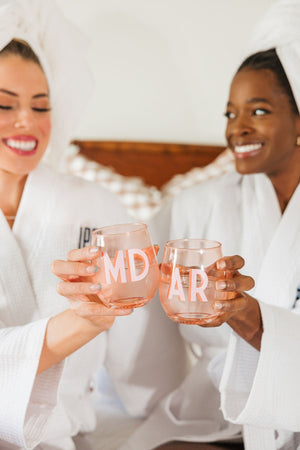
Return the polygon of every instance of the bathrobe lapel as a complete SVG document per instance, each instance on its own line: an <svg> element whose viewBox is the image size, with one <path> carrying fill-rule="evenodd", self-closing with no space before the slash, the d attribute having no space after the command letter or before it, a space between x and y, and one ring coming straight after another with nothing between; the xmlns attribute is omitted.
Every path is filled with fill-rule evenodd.
<svg viewBox="0 0 300 450"><path fill-rule="evenodd" d="M264 259L281 219L281 213L276 195L272 184L268 177L263 174L255 174L257 175L243 176L242 189L241 215L242 221L241 226L243 233L240 253L245 259L245 267L242 272L252 276L257 281L261 268Z"/></svg>
<svg viewBox="0 0 300 450"><path fill-rule="evenodd" d="M40 179L43 175L43 170L35 170L27 179L15 222L12 230L10 229L2 212L0 212L0 226L1 234L0 259L0 287L1 291L0 298L0 307L1 321L7 326L14 325L21 325L39 319L38 309L38 305L33 287L30 273L28 269L28 264L38 248L38 244L42 238L45 231L44 224L51 212L51 208L48 202L53 203L54 199L52 195L43 196L38 187L44 186L46 180L41 181ZM46 185L51 190L53 186ZM36 224L34 230L32 223ZM36 220L32 220L34 216Z"/></svg>
<svg viewBox="0 0 300 450"><path fill-rule="evenodd" d="M300 186L299 184L285 211L276 229L265 256L258 276L255 294L259 300L285 308L292 308L295 303L297 288L300 282L300 260L299 256L300 242L300 222L299 218L300 202Z"/></svg>
<svg viewBox="0 0 300 450"><path fill-rule="evenodd" d="M6 326L17 325L21 325L27 323L35 318L36 300L33 292L30 279L22 253L21 249L12 231L9 227L3 214L1 212L0 219L0 226L2 242L0 248L0 281L1 285L0 304L0 310L1 320Z"/></svg>
<svg viewBox="0 0 300 450"><path fill-rule="evenodd" d="M300 222L299 217L300 195L300 185L298 186L283 215L282 216L277 198L271 182L265 175L260 174L243 178L243 209L243 233L242 254L246 260L244 272L254 277L257 285L251 294L259 300L285 308L292 308L295 301L297 287L300 282L300 260L299 256L300 240Z"/></svg>
<svg viewBox="0 0 300 450"><path fill-rule="evenodd" d="M244 178L243 195L243 218L244 235L242 248L247 262L245 273L253 275L257 283L251 294L260 301L291 310L295 304L297 287L300 282L300 260L299 256L300 240L300 218L299 214L300 196L300 185L298 186L285 211L282 216L274 189L269 179L262 174ZM221 384L222 408L226 418L241 423L247 424L253 412L247 405L247 392L250 392L258 361L258 352L237 336L233 335L229 345L227 360ZM276 446L274 430L265 428L259 428L248 425L244 425L244 436L247 449L252 450L259 448L269 450L275 450ZM245 377L245 360L247 364L249 378ZM259 412L255 409L254 415Z"/></svg>

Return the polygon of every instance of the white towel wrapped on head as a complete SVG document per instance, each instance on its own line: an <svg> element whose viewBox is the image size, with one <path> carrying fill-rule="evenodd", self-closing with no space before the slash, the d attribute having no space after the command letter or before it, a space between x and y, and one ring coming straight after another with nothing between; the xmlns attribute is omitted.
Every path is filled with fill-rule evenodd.
<svg viewBox="0 0 300 450"><path fill-rule="evenodd" d="M60 158L68 143L91 96L93 83L91 74L86 59L87 40L80 30L65 18L54 0L0 0L0 51L14 38L27 42L39 58L49 84L52 113L52 129L49 149L46 154L47 161L54 166L58 166Z"/></svg>
<svg viewBox="0 0 300 450"><path fill-rule="evenodd" d="M253 33L244 49L243 56L245 58L255 53L275 48L278 56L283 66L288 79L291 86L298 109L300 111L300 16L300 0L277 0L270 7L254 29Z"/></svg>

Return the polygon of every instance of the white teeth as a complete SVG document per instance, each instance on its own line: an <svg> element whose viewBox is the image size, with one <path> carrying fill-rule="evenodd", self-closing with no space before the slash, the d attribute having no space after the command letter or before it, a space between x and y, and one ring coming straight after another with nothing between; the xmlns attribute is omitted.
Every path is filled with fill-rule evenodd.
<svg viewBox="0 0 300 450"><path fill-rule="evenodd" d="M238 153L245 153L253 151L258 150L262 147L262 144L260 143L258 144L251 144L240 146L236 146L234 147L234 151Z"/></svg>
<svg viewBox="0 0 300 450"><path fill-rule="evenodd" d="M35 140L27 141L17 140L11 139L7 139L6 143L9 147L20 150L25 151L29 151L33 150L36 146L36 142Z"/></svg>

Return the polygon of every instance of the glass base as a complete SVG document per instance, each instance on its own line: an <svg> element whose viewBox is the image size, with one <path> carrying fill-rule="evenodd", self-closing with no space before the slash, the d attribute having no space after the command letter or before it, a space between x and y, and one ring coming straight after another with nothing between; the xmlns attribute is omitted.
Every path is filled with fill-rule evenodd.
<svg viewBox="0 0 300 450"><path fill-rule="evenodd" d="M143 306L149 302L150 301L146 298L142 297L135 297L131 298L123 298L114 300L108 303L108 306L112 308L117 308L128 309L137 308Z"/></svg>
<svg viewBox="0 0 300 450"><path fill-rule="evenodd" d="M205 319L211 319L215 318L220 314L218 313L206 313L202 312L204 313L184 313L168 314L168 315L173 321L184 324L201 324L204 318Z"/></svg>

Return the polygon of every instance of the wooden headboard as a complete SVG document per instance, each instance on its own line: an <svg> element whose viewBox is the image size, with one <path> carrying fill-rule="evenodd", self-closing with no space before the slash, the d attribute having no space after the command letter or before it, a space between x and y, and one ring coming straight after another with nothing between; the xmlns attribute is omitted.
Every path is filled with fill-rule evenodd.
<svg viewBox="0 0 300 450"><path fill-rule="evenodd" d="M71 143L78 147L81 154L86 157L103 165L113 167L115 171L124 176L140 176L146 184L155 186L159 189L175 175L184 173L195 167L202 167L213 161L221 152L225 150L224 146L201 145L166 143L160 143L120 141L75 140Z"/></svg>

